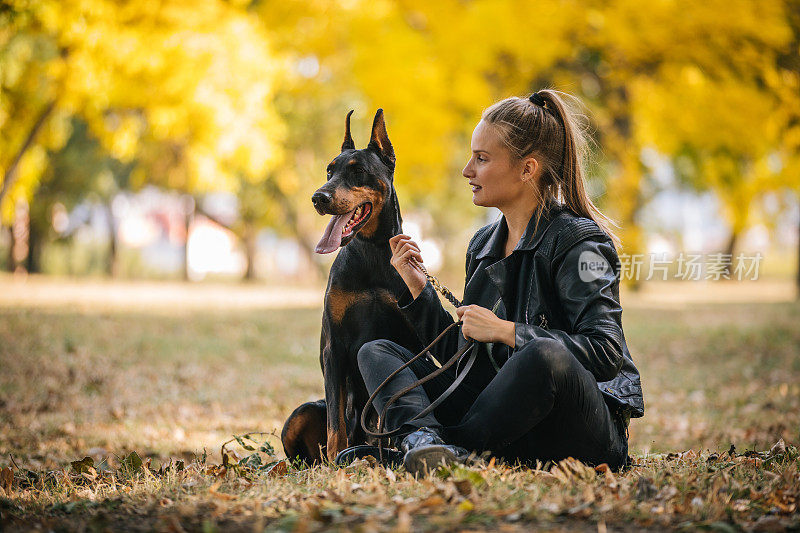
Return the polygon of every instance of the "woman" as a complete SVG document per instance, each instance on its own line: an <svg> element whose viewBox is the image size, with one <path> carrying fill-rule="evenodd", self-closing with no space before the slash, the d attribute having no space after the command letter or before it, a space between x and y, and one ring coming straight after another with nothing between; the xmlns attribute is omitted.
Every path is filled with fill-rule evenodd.
<svg viewBox="0 0 800 533"><path fill-rule="evenodd" d="M469 337L480 351L472 369L458 389L430 414L408 423L456 379L455 368L416 388L391 405L384 420L386 429L401 428L404 463L410 472L424 471L429 465L462 460L468 451L489 452L514 461L556 460L571 456L591 464L607 463L616 470L627 462L627 427L630 417L643 417L644 407L639 374L629 354L622 329L616 237L609 227L611 222L594 205L585 191L583 163L586 142L576 114L557 90L541 90L528 98L510 97L486 109L471 138L472 155L462 172L472 188L474 205L499 208L502 219L477 231L467 250L464 304L456 310L463 327L451 330L434 349L437 360L448 360ZM403 234L391 238L392 262L409 289L398 304L425 345L453 322L417 263L423 262L418 245ZM392 341L379 340L366 343L358 353L359 367L370 393L414 354ZM432 361L420 359L396 376L376 397L375 405L379 413L391 395L436 369Z"/></svg>

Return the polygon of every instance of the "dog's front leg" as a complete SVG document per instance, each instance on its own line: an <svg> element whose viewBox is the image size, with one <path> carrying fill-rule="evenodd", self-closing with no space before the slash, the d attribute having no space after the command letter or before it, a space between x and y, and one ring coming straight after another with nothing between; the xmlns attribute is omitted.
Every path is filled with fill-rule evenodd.
<svg viewBox="0 0 800 533"><path fill-rule="evenodd" d="M337 353L334 347L327 347L323 351L323 367L326 403L327 407L327 455L330 461L334 460L337 454L348 446L347 432L345 414L347 397L346 384L346 355L342 353Z"/></svg>

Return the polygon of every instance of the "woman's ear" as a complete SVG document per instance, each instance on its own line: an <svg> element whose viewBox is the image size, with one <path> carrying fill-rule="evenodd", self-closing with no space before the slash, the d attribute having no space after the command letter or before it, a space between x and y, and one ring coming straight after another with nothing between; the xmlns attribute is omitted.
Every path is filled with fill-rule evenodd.
<svg viewBox="0 0 800 533"><path fill-rule="evenodd" d="M521 179L524 182L531 182L537 176L539 168L539 164L536 158L531 156L523 160Z"/></svg>

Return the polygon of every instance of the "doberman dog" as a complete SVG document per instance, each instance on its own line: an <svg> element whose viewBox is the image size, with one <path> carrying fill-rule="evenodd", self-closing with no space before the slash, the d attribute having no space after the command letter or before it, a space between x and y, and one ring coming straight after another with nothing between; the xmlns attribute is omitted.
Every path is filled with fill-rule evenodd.
<svg viewBox="0 0 800 533"><path fill-rule="evenodd" d="M330 253L342 248L332 265L325 294L320 351L320 361L324 379L325 399L301 404L289 417L283 427L281 438L287 457L313 463L321 461L324 453L331 462L345 447L365 443L367 439L359 424L359 417L369 396L357 364L357 351L366 342L379 338L392 340L416 353L424 346L399 310L397 301L407 286L390 263L391 253L389 239L401 232L402 219L393 182L395 155L387 133L382 109L378 109L374 119L370 141L365 149L356 149L350 133L351 110L346 116L345 135L340 154L327 166L327 182L312 195L312 203L320 214L333 216L316 248L316 253ZM372 416L373 427L377 415Z"/></svg>

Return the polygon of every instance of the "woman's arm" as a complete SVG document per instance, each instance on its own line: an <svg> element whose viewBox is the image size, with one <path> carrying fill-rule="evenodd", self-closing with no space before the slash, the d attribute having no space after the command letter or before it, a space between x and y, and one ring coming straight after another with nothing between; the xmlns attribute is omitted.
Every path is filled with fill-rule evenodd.
<svg viewBox="0 0 800 533"><path fill-rule="evenodd" d="M426 345L433 341L445 328L454 322L452 316L443 307L432 285L427 279L425 275L411 259L422 262L418 246L406 235L400 234L391 238L389 242L393 254L391 263L403 279L408 289L398 299L398 307L412 325L421 343ZM436 354L451 354L456 352L458 348L458 331L453 328L435 347Z"/></svg>
<svg viewBox="0 0 800 533"><path fill-rule="evenodd" d="M556 288L561 308L568 323L571 333L556 329L548 329L520 322L515 323L515 344L517 350L535 337L545 337L561 341L584 367L592 373L599 382L613 379L621 368L623 360L622 308L618 299L617 260L616 250L610 241L601 241L590 238L576 244L560 259L556 258L554 265ZM588 268L593 260L593 268Z"/></svg>

